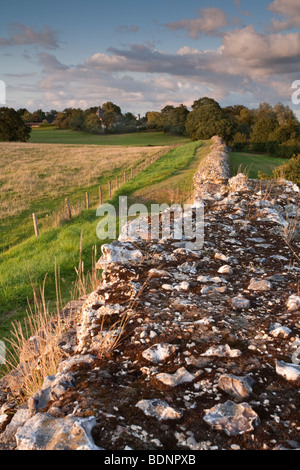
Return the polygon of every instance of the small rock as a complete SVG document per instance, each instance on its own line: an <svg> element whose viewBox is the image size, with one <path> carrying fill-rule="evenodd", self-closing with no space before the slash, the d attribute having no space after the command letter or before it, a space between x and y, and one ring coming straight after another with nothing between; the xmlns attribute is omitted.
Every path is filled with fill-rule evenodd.
<svg viewBox="0 0 300 470"><path fill-rule="evenodd" d="M222 390L226 392L230 395L236 398L242 399L246 399L251 395L252 391L252 386L255 381L249 376L241 377L229 374L224 374L219 377L218 383L218 387Z"/></svg>
<svg viewBox="0 0 300 470"><path fill-rule="evenodd" d="M268 291L270 290L272 286L270 282L266 280L252 278L248 287L249 290L258 291Z"/></svg>
<svg viewBox="0 0 300 470"><path fill-rule="evenodd" d="M205 414L204 418L205 422L215 429L222 430L229 436L233 436L243 434L252 431L259 421L259 417L254 411L248 403L235 404L233 401L228 401L223 404L217 405L210 409L204 410Z"/></svg>
<svg viewBox="0 0 300 470"><path fill-rule="evenodd" d="M182 413L176 410L164 401L160 399L156 399L146 400L145 399L140 401L135 405L138 407L148 416L153 416L160 420L175 419L179 419L182 417Z"/></svg>
<svg viewBox="0 0 300 470"><path fill-rule="evenodd" d="M236 349L231 349L229 345L227 344L225 345L221 345L216 347L212 347L205 352L206 353L201 354L201 356L209 356L228 357L237 357L241 355L242 354L240 350Z"/></svg>
<svg viewBox="0 0 300 470"><path fill-rule="evenodd" d="M287 363L283 361L277 360L276 361L276 373L282 376L287 380L290 381L299 381L300 379L300 365L298 365L291 363Z"/></svg>
<svg viewBox="0 0 300 470"><path fill-rule="evenodd" d="M169 357L172 354L178 349L178 346L172 344L166 343L158 343L143 351L142 356L149 361L153 363L157 363L162 361Z"/></svg>
<svg viewBox="0 0 300 470"><path fill-rule="evenodd" d="M229 274L229 275L233 274L233 271L230 265L224 265L218 269L218 273L225 274Z"/></svg>
<svg viewBox="0 0 300 470"><path fill-rule="evenodd" d="M290 335L291 331L289 328L285 327L278 323L273 323L270 325L269 332L270 330L270 335L274 337L279 337L286 338Z"/></svg>
<svg viewBox="0 0 300 470"><path fill-rule="evenodd" d="M169 386L174 387L186 382L192 382L196 377L195 375L190 373L183 367L179 368L174 374L162 373L156 374L155 378L164 384Z"/></svg>
<svg viewBox="0 0 300 470"><path fill-rule="evenodd" d="M288 298L287 305L289 311L291 312L298 311L296 310L300 309L300 296L293 294Z"/></svg>
<svg viewBox="0 0 300 470"><path fill-rule="evenodd" d="M237 295L239 296L233 298L232 301L232 307L237 310L249 309L251 305L250 300L247 299L241 295Z"/></svg>

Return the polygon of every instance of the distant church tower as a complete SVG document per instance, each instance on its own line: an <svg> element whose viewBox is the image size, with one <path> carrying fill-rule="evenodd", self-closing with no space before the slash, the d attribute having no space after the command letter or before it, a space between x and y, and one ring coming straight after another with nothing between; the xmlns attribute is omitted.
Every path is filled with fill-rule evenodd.
<svg viewBox="0 0 300 470"><path fill-rule="evenodd" d="M104 114L102 108L99 106L96 112L97 117L103 122Z"/></svg>

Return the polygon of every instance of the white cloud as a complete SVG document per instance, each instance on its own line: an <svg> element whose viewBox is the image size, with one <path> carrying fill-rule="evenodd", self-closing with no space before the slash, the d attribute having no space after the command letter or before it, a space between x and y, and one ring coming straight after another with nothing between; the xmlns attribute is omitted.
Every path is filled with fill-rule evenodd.
<svg viewBox="0 0 300 470"><path fill-rule="evenodd" d="M32 45L40 46L49 49L54 49L58 48L57 31L52 30L49 26L45 26L39 31L20 23L12 23L9 27L11 33L8 38L0 38L0 46Z"/></svg>
<svg viewBox="0 0 300 470"><path fill-rule="evenodd" d="M274 18L272 20L272 27L274 31L281 31L290 29L300 27L300 4L299 0L275 0L269 5L268 9L272 11L275 15L283 17L279 20Z"/></svg>
<svg viewBox="0 0 300 470"><path fill-rule="evenodd" d="M187 30L190 37L194 39L198 39L201 34L210 35L214 36L219 34L220 30L228 25L227 15L224 11L218 8L211 7L207 8L204 8L198 11L199 18L189 19L184 19L174 22L172 22L166 25L171 31L182 29Z"/></svg>

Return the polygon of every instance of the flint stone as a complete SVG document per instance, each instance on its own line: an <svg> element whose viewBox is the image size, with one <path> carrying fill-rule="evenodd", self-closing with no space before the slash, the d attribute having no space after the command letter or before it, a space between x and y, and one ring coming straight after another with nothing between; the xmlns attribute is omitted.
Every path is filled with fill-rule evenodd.
<svg viewBox="0 0 300 470"><path fill-rule="evenodd" d="M172 344L166 343L158 343L143 351L142 356L149 361L153 363L158 363L165 360L167 358L172 354L178 349L178 346Z"/></svg>
<svg viewBox="0 0 300 470"><path fill-rule="evenodd" d="M209 356L228 357L237 357L241 355L242 354L240 350L236 349L231 349L229 345L227 344L225 345L221 345L216 347L212 347L208 349L205 353L201 354L201 356Z"/></svg>
<svg viewBox="0 0 300 470"><path fill-rule="evenodd" d="M218 387L229 394L235 398L242 399L246 399L251 395L252 391L252 385L256 382L249 376L241 377L229 374L223 374L218 381Z"/></svg>
<svg viewBox="0 0 300 470"><path fill-rule="evenodd" d="M75 383L73 374L69 373L61 373L56 376L52 375L45 378L41 390L36 393L33 397L29 398L28 403L29 410L31 415L33 415L39 411L41 411L45 409L49 402L60 397L62 395L70 388L74 387Z"/></svg>
<svg viewBox="0 0 300 470"><path fill-rule="evenodd" d="M254 411L248 403L243 403L237 404L231 401L228 401L223 404L216 405L213 408L204 410L205 412L204 421L215 429L224 431L229 436L240 435L253 430L255 425L259 424L259 417Z"/></svg>
<svg viewBox="0 0 300 470"><path fill-rule="evenodd" d="M195 375L190 373L183 367L179 368L174 374L162 373L156 374L155 378L164 384L173 387L177 386L183 383L190 382L192 382L196 377Z"/></svg>
<svg viewBox="0 0 300 470"><path fill-rule="evenodd" d="M237 310L249 309L251 305L250 300L247 299L241 295L237 295L239 296L233 298L232 301L232 307Z"/></svg>
<svg viewBox="0 0 300 470"><path fill-rule="evenodd" d="M290 335L291 331L291 329L282 326L281 324L277 323L271 323L269 331L270 331L270 335L274 337L281 337L286 338Z"/></svg>
<svg viewBox="0 0 300 470"><path fill-rule="evenodd" d="M148 416L152 416L160 420L175 419L179 419L182 417L182 413L176 410L163 400L159 399L153 399L149 400L141 400L135 405L139 408Z"/></svg>
<svg viewBox="0 0 300 470"><path fill-rule="evenodd" d="M248 287L249 290L258 291L268 291L270 290L272 286L270 282L266 280L252 278Z"/></svg>
<svg viewBox="0 0 300 470"><path fill-rule="evenodd" d="M291 312L296 311L299 309L300 309L300 296L293 294L288 298L287 305L289 311Z"/></svg>
<svg viewBox="0 0 300 470"><path fill-rule="evenodd" d="M287 380L290 381L299 381L300 379L300 365L289 363L283 362L285 361L276 360L276 373L282 376Z"/></svg>
<svg viewBox="0 0 300 470"><path fill-rule="evenodd" d="M233 271L230 265L224 265L218 269L218 273L225 274L229 274L230 276L233 272Z"/></svg>
<svg viewBox="0 0 300 470"><path fill-rule="evenodd" d="M56 418L46 413L38 413L24 424L18 428L16 435L17 449L20 450L101 450L94 443L91 436L91 432L96 423L96 418L92 416L88 418L81 418L72 416L68 416L64 418Z"/></svg>
<svg viewBox="0 0 300 470"><path fill-rule="evenodd" d="M143 256L141 250L135 249L131 243L126 243L114 242L110 244L105 244L101 246L102 255L96 264L96 268L103 269L112 264L130 265L134 265L138 264L143 260Z"/></svg>

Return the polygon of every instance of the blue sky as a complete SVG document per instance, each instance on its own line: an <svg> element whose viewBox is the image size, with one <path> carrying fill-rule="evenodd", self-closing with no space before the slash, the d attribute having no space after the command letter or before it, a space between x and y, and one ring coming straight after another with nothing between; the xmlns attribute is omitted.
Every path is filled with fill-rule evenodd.
<svg viewBox="0 0 300 470"><path fill-rule="evenodd" d="M16 108L25 107L32 111L36 108L61 110L70 106L85 108L112 101L121 106L123 112L144 113L150 110L159 110L167 104L184 104L190 107L194 100L202 96L214 97L221 105L240 104L255 108L262 101L273 103L280 101L291 106L291 86L294 80L300 79L300 0L232 0L211 2L195 0L153 0L149 2L133 0L108 2L100 0L26 1L12 0L1 5L0 32L0 79L6 83L7 95L7 105Z"/></svg>

